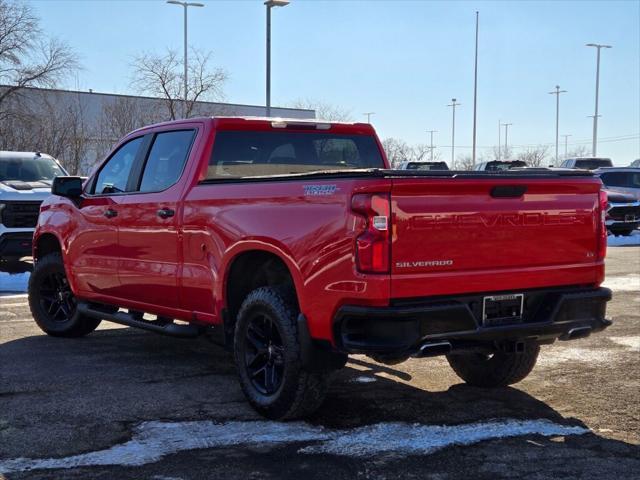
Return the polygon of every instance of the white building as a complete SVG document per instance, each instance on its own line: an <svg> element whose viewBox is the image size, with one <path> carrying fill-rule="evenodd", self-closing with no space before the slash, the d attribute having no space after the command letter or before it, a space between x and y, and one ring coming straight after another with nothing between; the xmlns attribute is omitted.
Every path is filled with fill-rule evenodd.
<svg viewBox="0 0 640 480"><path fill-rule="evenodd" d="M25 88L9 96L10 101L2 104L0 114L0 150L41 151L56 157L73 173L86 174L111 148L126 133L145 125L171 119L169 100L159 98L80 91L33 88ZM265 106L210 102L195 102L190 117L223 115L254 116L266 116ZM299 118L304 119L315 118L315 110L272 107L271 112L273 117ZM173 110L179 114L183 111L181 101L174 101ZM0 85L0 93L10 87Z"/></svg>

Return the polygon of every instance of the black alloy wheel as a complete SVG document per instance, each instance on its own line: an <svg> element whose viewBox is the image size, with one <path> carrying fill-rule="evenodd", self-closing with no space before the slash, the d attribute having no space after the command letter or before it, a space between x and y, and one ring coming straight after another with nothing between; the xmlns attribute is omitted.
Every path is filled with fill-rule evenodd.
<svg viewBox="0 0 640 480"><path fill-rule="evenodd" d="M254 388L264 395L273 395L278 391L283 381L285 364L284 359L284 348L281 335L275 322L267 315L257 311L255 316L251 318L246 329L245 342L245 365L248 376Z"/></svg>
<svg viewBox="0 0 640 480"><path fill-rule="evenodd" d="M39 301L42 308L53 322L65 322L70 320L75 314L77 303L65 275L60 272L50 272L41 279Z"/></svg>
<svg viewBox="0 0 640 480"><path fill-rule="evenodd" d="M31 312L36 323L48 335L59 337L75 338L84 336L94 331L102 321L98 318L94 318L83 315L78 311L78 300L73 293L67 277L62 257L58 251L44 256L36 261L29 279L28 298Z"/></svg>

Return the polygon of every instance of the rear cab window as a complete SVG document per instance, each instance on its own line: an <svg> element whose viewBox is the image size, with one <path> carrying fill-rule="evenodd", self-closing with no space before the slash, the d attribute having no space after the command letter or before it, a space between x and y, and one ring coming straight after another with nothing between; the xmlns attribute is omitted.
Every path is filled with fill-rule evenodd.
<svg viewBox="0 0 640 480"><path fill-rule="evenodd" d="M218 131L216 135L213 149L205 179L226 179L296 174L328 170L384 168L382 156L374 137L366 135L347 135L327 133L297 132L262 132L240 131Z"/></svg>
<svg viewBox="0 0 640 480"><path fill-rule="evenodd" d="M583 160L575 160L575 167L581 169L593 170L604 167L612 167L612 161L608 159L587 159Z"/></svg>

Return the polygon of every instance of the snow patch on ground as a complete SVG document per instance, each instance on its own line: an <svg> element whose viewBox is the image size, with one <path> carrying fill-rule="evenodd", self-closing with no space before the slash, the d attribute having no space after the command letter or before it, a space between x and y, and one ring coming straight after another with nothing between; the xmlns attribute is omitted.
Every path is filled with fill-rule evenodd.
<svg viewBox="0 0 640 480"><path fill-rule="evenodd" d="M368 376L359 376L351 380L351 382L356 383L370 383L375 382L378 380L374 377Z"/></svg>
<svg viewBox="0 0 640 480"><path fill-rule="evenodd" d="M536 434L546 436L583 434L589 432L587 428L563 426L546 420L532 420L526 421L508 420L504 421L483 422L452 426L438 426L398 423L382 423L359 428L321 443L303 448L299 452L306 453L319 453L360 457L372 456L384 453L391 453L408 455L429 454L446 447L454 445L470 445L486 440Z"/></svg>
<svg viewBox="0 0 640 480"><path fill-rule="evenodd" d="M640 246L640 230L636 230L629 236L619 236L617 237L613 235L609 235L607 241L607 246L628 246L632 245L635 246Z"/></svg>
<svg viewBox="0 0 640 480"><path fill-rule="evenodd" d="M26 292L28 284L30 273L26 272L17 274L9 274L5 272L0 272L0 291L5 293L12 292L10 293Z"/></svg>
<svg viewBox="0 0 640 480"><path fill-rule="evenodd" d="M158 461L164 456L186 450L244 445L274 445L301 442L318 442L298 450L304 454L330 454L354 457L374 455L379 453L414 454L428 454L453 445L468 445L487 440L525 435L579 435L589 432L588 428L560 425L547 420L520 420L508 419L451 426L440 426L399 423L381 423L349 430L332 430L300 422L284 423L265 421L216 423L209 421L175 423L154 421L142 423L135 429L131 440L107 449L61 458L36 459L22 458L0 460L0 474L41 469L60 469L107 465L137 466Z"/></svg>
<svg viewBox="0 0 640 480"><path fill-rule="evenodd" d="M640 336L629 336L625 337L609 337L609 340L613 341L613 342L626 347L630 350L636 352L640 352Z"/></svg>
<svg viewBox="0 0 640 480"><path fill-rule="evenodd" d="M558 345L548 348L542 350L538 359L537 365L543 367L554 366L561 363L570 361L577 362L585 362L592 363L609 364L619 358L620 351L612 348L598 348L562 347ZM627 351L635 352L640 351L640 336L628 336L626 337L609 337L609 340L621 346L626 347Z"/></svg>
<svg viewBox="0 0 640 480"><path fill-rule="evenodd" d="M543 367L554 366L558 364L570 361L577 362L600 363L611 363L611 359L615 357L615 350L611 349L593 349L574 347L550 347L542 350L536 364Z"/></svg>
<svg viewBox="0 0 640 480"><path fill-rule="evenodd" d="M615 291L636 291L640 292L640 274L629 274L624 276L619 276L607 277L602 285Z"/></svg>

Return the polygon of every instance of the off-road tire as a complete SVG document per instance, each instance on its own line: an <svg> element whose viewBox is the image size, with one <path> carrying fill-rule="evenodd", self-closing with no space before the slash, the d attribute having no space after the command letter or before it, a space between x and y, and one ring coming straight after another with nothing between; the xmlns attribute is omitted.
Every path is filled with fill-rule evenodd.
<svg viewBox="0 0 640 480"><path fill-rule="evenodd" d="M524 379L532 370L535 366L540 349L538 344L531 342L527 342L523 353L511 353L497 352L490 356L483 354L451 354L446 356L451 367L457 375L469 385L481 387L502 387L516 383Z"/></svg>
<svg viewBox="0 0 640 480"><path fill-rule="evenodd" d="M305 370L302 365L297 323L298 309L290 294L283 288L263 287L250 292L243 302L237 317L234 334L234 357L242 389L249 402L256 411L268 418L278 420L288 420L307 417L318 409L324 400L328 386L329 373L312 373ZM247 345L248 326L262 316L266 316L276 328L282 345L281 365L283 369L277 391L270 393L261 392L250 376L247 355L254 355L248 349L253 348Z"/></svg>
<svg viewBox="0 0 640 480"><path fill-rule="evenodd" d="M63 261L60 253L51 253L38 260L35 264L29 280L28 295L30 310L35 321L42 331L51 336L72 338L84 336L94 331L102 320L80 315L77 310L77 302L70 289L64 293L67 300L63 311L56 313L52 308L48 308L51 286L50 278L54 277L62 280L63 284L68 287Z"/></svg>

